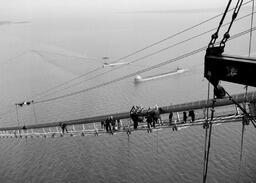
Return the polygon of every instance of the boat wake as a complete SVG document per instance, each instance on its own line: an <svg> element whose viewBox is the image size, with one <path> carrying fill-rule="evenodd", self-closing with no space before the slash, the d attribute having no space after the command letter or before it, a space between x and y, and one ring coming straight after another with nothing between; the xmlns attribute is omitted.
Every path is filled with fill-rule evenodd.
<svg viewBox="0 0 256 183"><path fill-rule="evenodd" d="M160 74L147 77L143 78L139 75L136 76L134 80L135 83L138 83L152 80L159 79L164 77L171 76L184 73L185 72L189 70L181 68L178 67L175 71L173 71L165 73Z"/></svg>

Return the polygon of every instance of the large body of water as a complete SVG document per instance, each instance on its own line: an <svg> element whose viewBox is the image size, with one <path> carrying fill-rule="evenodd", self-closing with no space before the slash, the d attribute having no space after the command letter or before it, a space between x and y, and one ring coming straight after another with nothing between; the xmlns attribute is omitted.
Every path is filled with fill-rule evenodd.
<svg viewBox="0 0 256 183"><path fill-rule="evenodd" d="M144 131L135 132L128 138L126 134L122 134L110 135L106 134L96 137L92 135L83 137L79 136L73 137L54 138L12 139L1 139L1 174L0 182L93 182L117 182L138 182L142 183L147 182L180 182L193 183L202 181L203 157L204 131L202 127L191 127L174 132L170 129L166 129L149 134ZM225 182L229 183L236 182L239 176L239 159L241 128L241 124L229 124L225 125L220 125L213 128L212 141L209 164L208 178L208 182ZM255 129L251 126L246 128L243 160L240 175L240 182L255 182L256 178L255 171L256 153L255 134Z"/></svg>
<svg viewBox="0 0 256 183"><path fill-rule="evenodd" d="M200 22L219 13L215 11L208 12L176 13L123 13L97 17L56 19L49 17L45 19L32 19L30 24L13 27L1 27L1 63L1 111L12 110L6 115L1 116L1 126L10 126L17 125L14 103L27 99L38 100L56 96L91 87L120 77L173 58L207 45L210 38L210 33L195 40L130 65L120 68L88 81L82 81L113 69L108 67L77 81L83 83L67 88L63 87L55 93L39 98L33 96L56 85L101 66L101 62L86 62L82 59L63 56L62 54L74 55L74 51L84 56L100 58L108 55L112 61L153 42ZM133 133L129 138L124 134L79 137L16 139L1 139L0 154L0 182L137 182L141 183L166 182L201 182L203 169L204 130L200 127L192 127L173 132L169 129L165 129L149 134L141 131ZM127 111L134 105L150 106L175 104L204 99L207 97L207 82L203 77L204 51L193 56L141 74L144 77L175 70L179 66L189 71L179 75L138 84L134 83L134 76L113 84L85 92L81 94L49 102L35 104L36 120L31 106L18 109L19 119L19 124L28 124L52 122ZM236 182L238 178L239 155L241 132L241 124L226 124L214 127L213 132L208 175L208 182ZM240 182L256 182L255 170L256 166L256 135L255 130L251 124L246 128L244 150L244 157L242 165ZM218 19L204 26L173 39L157 47L126 60L131 61L178 42L217 26ZM248 55L248 35L229 42L226 47L227 52L242 55ZM243 86L223 83L225 87L231 94L244 92ZM249 28L249 18L235 25L232 34ZM40 50L40 55L30 50ZM248 14L245 8L241 14ZM16 58L24 50L24 54Z"/></svg>

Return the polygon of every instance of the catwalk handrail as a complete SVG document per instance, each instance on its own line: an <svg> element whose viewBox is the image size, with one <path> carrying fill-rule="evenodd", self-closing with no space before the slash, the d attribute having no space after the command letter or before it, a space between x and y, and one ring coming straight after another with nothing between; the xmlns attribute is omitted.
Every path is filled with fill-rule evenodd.
<svg viewBox="0 0 256 183"><path fill-rule="evenodd" d="M36 129L41 128L54 127L59 126L60 122L64 123L68 125L83 124L98 122L105 120L108 116L113 116L114 119L125 119L130 118L130 113L128 112L122 112L120 113L116 113L104 115L85 118L63 121L54 122L41 124L28 125L27 124L26 129ZM207 105L207 100L201 100L197 101L186 103L167 106L160 107L162 108L161 114L163 114L171 112L181 112L185 111L203 109L208 107L212 107L209 105L211 104ZM215 106L216 107L224 106L233 104L233 103L229 98L225 98L216 101ZM254 92L249 92L247 95L247 102L256 102L256 91L252 91ZM244 94L235 94L237 95L232 95L232 98L238 103L242 103L244 100ZM0 131L15 130L22 130L24 126L14 126L12 127L4 127L0 128Z"/></svg>

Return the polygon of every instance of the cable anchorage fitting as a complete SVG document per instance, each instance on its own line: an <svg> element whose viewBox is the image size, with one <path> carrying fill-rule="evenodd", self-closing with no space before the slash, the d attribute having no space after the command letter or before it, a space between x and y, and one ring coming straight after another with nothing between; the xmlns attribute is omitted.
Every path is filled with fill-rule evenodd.
<svg viewBox="0 0 256 183"><path fill-rule="evenodd" d="M228 33L227 31L224 35L222 40L221 41L220 46L225 47L226 40L227 41L230 37L229 31Z"/></svg>

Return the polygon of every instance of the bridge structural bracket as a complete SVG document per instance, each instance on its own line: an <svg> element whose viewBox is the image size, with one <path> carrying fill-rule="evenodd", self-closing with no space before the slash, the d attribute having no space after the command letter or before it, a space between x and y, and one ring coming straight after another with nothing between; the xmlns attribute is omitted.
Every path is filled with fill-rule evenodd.
<svg viewBox="0 0 256 183"><path fill-rule="evenodd" d="M209 47L206 52L205 58L204 77L205 77L215 86L217 86L220 80L240 84L256 87L256 82L255 78L256 72L256 58L252 57L246 57L227 55L223 55L224 47L219 46L221 47Z"/></svg>

